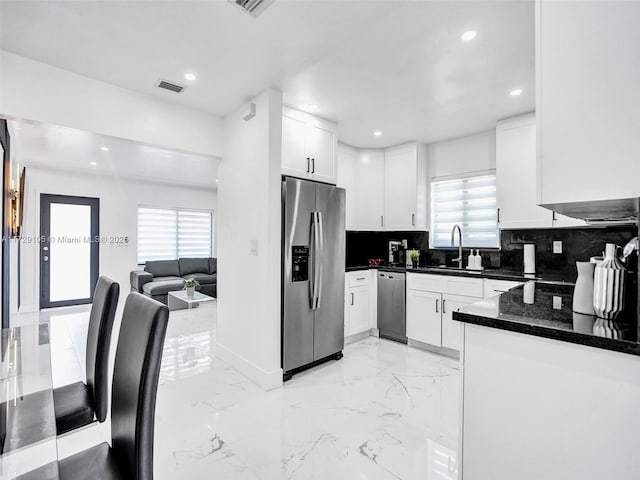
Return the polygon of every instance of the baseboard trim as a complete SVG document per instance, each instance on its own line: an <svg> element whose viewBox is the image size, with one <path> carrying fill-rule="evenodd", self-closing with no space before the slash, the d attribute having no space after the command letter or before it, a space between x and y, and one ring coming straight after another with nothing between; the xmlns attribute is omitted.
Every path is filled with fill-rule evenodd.
<svg viewBox="0 0 640 480"><path fill-rule="evenodd" d="M449 357L455 359L460 359L460 354L457 350L451 349L444 347L439 347L431 345L412 339L408 339L408 346L419 349Z"/></svg>
<svg viewBox="0 0 640 480"><path fill-rule="evenodd" d="M351 344L366 339L364 338L368 338L371 334L370 330L367 330L362 332L347 336L344 340L345 345Z"/></svg>
<svg viewBox="0 0 640 480"><path fill-rule="evenodd" d="M217 351L216 356L227 363L261 388L267 391L282 387L283 381L283 370L280 368L274 371L270 372L265 371L253 363L222 344L218 343L216 346Z"/></svg>

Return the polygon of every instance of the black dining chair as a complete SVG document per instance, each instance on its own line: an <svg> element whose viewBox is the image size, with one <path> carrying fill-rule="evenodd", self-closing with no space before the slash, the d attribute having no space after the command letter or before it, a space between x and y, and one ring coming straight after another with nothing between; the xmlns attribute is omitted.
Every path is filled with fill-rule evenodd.
<svg viewBox="0 0 640 480"><path fill-rule="evenodd" d="M116 352L113 380L111 414L111 445L103 443L19 477L23 480L43 479L50 472L62 480L153 480L153 445L156 396L164 342L168 321L169 311L166 305L137 293L132 293L127 297Z"/></svg>
<svg viewBox="0 0 640 480"><path fill-rule="evenodd" d="M57 435L61 435L90 424L96 419L100 422L104 422L106 418L108 409L108 368L110 347L115 313L119 296L119 284L105 276L100 276L96 284L90 316L86 348L86 383L78 382L54 389L53 393Z"/></svg>

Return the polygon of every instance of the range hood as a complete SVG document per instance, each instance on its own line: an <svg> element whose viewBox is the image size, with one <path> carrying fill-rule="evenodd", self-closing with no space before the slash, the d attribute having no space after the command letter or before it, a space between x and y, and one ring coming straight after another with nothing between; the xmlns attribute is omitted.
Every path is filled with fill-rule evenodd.
<svg viewBox="0 0 640 480"><path fill-rule="evenodd" d="M640 198L628 198L623 199L592 201L546 204L540 205L546 208L570 217L583 220L590 224L599 225L637 224L640 204Z"/></svg>

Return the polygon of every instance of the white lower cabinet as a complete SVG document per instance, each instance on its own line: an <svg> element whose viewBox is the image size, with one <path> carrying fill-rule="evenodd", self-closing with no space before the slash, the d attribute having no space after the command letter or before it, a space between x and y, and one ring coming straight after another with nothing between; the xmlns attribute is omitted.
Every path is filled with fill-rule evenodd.
<svg viewBox="0 0 640 480"><path fill-rule="evenodd" d="M345 292L344 333L345 337L368 331L372 326L372 320L374 313L372 309L374 288L371 271L367 270L351 272L346 273L345 286Z"/></svg>
<svg viewBox="0 0 640 480"><path fill-rule="evenodd" d="M482 279L471 279L463 277L416 274L407 274L406 316L406 333L408 338L434 346L460 350L461 346L461 327L459 322L453 320L452 313L465 305L479 301L482 297L483 286Z"/></svg>
<svg viewBox="0 0 640 480"><path fill-rule="evenodd" d="M348 334L351 335L369 330L371 311L370 307L371 303L371 295L370 286L364 286L351 288L347 300L349 303L349 330Z"/></svg>
<svg viewBox="0 0 640 480"><path fill-rule="evenodd" d="M453 320L452 315L453 312L466 305L477 302L480 299L476 297L469 297L454 295L442 295L442 346L459 351L461 348L461 337L462 327L460 322Z"/></svg>
<svg viewBox="0 0 640 480"><path fill-rule="evenodd" d="M406 329L407 337L425 343L440 346L441 342L442 329L440 308L441 294L425 291L411 290L407 290L406 301Z"/></svg>

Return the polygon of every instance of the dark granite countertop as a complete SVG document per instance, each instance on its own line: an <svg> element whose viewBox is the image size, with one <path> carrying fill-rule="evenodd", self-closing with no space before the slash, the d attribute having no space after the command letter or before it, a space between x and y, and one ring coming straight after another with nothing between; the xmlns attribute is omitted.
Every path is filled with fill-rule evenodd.
<svg viewBox="0 0 640 480"><path fill-rule="evenodd" d="M357 271L372 269L377 269L385 271L413 273L436 274L458 276L484 278L496 280L519 281L541 280L561 282L564 280L556 275L547 274L535 275L526 275L520 272L504 269L486 269L482 271L474 271L458 269L449 267L428 266L426 267L410 268L395 266L382 266L376 267L360 266L354 267L346 267L346 272ZM568 286L574 283L567 282Z"/></svg>
<svg viewBox="0 0 640 480"><path fill-rule="evenodd" d="M632 309L618 320L612 321L572 312L573 284L539 281L529 281L524 285L497 296L463 307L458 311L453 313L453 320L542 337L636 355L640 355L640 347L637 316Z"/></svg>

